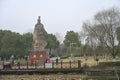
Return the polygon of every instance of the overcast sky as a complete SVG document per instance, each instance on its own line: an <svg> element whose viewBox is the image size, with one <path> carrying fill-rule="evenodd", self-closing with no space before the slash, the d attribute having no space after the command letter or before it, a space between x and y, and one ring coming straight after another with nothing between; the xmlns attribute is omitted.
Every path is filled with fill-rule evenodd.
<svg viewBox="0 0 120 80"><path fill-rule="evenodd" d="M82 23L86 20L90 20L96 12L115 6L120 8L120 0L0 0L0 29L6 30L5 29L20 33L22 34L31 31L29 32L33 32L34 26L36 24L38 16L41 16L41 22L43 23L44 27L48 33L52 33L55 34L56 32L61 34L64 36L66 33L66 31L74 30L75 31L81 31L82 27Z"/></svg>

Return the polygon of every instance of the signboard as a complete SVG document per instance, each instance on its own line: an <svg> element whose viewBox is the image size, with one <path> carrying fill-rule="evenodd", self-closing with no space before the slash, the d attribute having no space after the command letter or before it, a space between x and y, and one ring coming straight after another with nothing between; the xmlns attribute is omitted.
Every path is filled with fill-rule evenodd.
<svg viewBox="0 0 120 80"><path fill-rule="evenodd" d="M52 68L52 63L45 63L45 68Z"/></svg>

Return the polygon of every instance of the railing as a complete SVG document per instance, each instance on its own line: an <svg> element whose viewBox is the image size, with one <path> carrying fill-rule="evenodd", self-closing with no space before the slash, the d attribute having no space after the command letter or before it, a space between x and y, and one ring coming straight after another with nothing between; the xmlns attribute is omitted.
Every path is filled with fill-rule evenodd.
<svg viewBox="0 0 120 80"><path fill-rule="evenodd" d="M12 63L8 64L4 64L4 61L2 65L0 65L0 69L2 70L3 69L47 69L48 68L57 69L55 68L60 69L73 68L81 68L81 62L79 59L78 61L74 61L62 62L64 61L58 62L44 63L45 62L41 63L37 63L37 62L33 64L31 64L27 62L25 63L27 64L22 64L18 62L17 64L10 64Z"/></svg>

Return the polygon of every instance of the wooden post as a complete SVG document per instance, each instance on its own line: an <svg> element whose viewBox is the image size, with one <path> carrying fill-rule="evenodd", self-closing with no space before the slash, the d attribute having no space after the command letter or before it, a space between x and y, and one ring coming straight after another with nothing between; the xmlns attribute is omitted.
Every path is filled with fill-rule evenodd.
<svg viewBox="0 0 120 80"><path fill-rule="evenodd" d="M78 60L78 68L81 68L81 62L82 61Z"/></svg>
<svg viewBox="0 0 120 80"><path fill-rule="evenodd" d="M44 70L45 68L45 63L47 62L44 62Z"/></svg>
<svg viewBox="0 0 120 80"><path fill-rule="evenodd" d="M18 69L20 69L20 62L18 62Z"/></svg>
<svg viewBox="0 0 120 80"><path fill-rule="evenodd" d="M37 69L37 64L35 60L35 69Z"/></svg>
<svg viewBox="0 0 120 80"><path fill-rule="evenodd" d="M61 61L61 70L62 68L62 59Z"/></svg>
<svg viewBox="0 0 120 80"><path fill-rule="evenodd" d="M12 65L13 66L11 62L10 64L10 69L12 69Z"/></svg>
<svg viewBox="0 0 120 80"><path fill-rule="evenodd" d="M52 63L52 67L54 70L54 60Z"/></svg>
<svg viewBox="0 0 120 80"><path fill-rule="evenodd" d="M4 62L2 64L3 66L3 70L4 68Z"/></svg>
<svg viewBox="0 0 120 80"><path fill-rule="evenodd" d="M71 67L71 61L69 62L70 64L70 69Z"/></svg>
<svg viewBox="0 0 120 80"><path fill-rule="evenodd" d="M27 70L28 68L28 60L27 62Z"/></svg>

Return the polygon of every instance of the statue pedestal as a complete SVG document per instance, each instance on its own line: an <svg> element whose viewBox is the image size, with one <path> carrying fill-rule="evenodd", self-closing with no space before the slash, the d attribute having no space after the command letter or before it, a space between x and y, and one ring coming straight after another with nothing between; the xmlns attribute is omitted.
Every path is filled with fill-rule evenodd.
<svg viewBox="0 0 120 80"><path fill-rule="evenodd" d="M29 59L31 63L40 62L45 62L47 58L48 60L49 56L46 51L32 51L29 56Z"/></svg>

